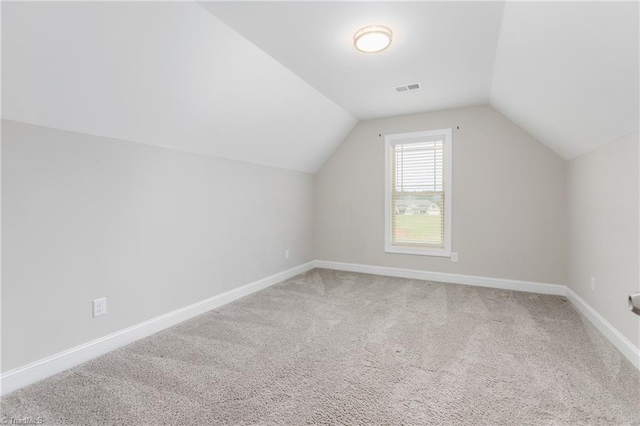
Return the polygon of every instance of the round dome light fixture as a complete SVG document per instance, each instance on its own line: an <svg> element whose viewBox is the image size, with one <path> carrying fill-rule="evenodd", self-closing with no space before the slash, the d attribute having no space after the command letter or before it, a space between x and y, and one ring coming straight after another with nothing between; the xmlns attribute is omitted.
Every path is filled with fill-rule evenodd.
<svg viewBox="0 0 640 426"><path fill-rule="evenodd" d="M379 52L387 48L391 44L392 38L392 33L390 29L384 26L376 25L360 28L354 35L354 47L358 50L365 53L374 53Z"/></svg>

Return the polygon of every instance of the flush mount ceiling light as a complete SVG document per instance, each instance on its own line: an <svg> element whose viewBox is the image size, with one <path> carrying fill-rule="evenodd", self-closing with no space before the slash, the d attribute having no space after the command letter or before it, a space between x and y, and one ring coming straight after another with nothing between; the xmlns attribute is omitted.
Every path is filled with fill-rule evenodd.
<svg viewBox="0 0 640 426"><path fill-rule="evenodd" d="M379 52L387 48L391 44L392 36L392 31L387 27L376 25L360 28L354 35L354 47L358 50L367 53L374 53Z"/></svg>

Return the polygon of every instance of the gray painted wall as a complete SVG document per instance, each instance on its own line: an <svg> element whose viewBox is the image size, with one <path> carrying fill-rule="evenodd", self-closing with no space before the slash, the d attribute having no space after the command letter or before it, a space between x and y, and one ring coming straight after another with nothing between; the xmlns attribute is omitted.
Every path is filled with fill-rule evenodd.
<svg viewBox="0 0 640 426"><path fill-rule="evenodd" d="M490 106L481 106L366 121L359 124L318 172L315 183L316 241L316 259L384 266L561 284L566 282L565 260L566 244L564 161ZM453 191L452 250L459 253L459 263L453 263L447 258L384 253L384 134L453 128Z"/></svg>
<svg viewBox="0 0 640 426"><path fill-rule="evenodd" d="M15 368L264 277L312 260L312 207L313 175L236 162L134 143L2 120L2 372ZM108 315L93 319L91 300L100 297L108 297ZM284 260L284 248L291 249L291 259Z"/></svg>
<svg viewBox="0 0 640 426"><path fill-rule="evenodd" d="M361 122L316 175L288 171L10 121L2 120L2 265L2 371L6 371L311 260L318 259L563 284L568 281L569 286L636 345L640 347L640 320L626 311L626 294L640 290L638 271L638 167L638 133L566 163L491 107L481 106ZM444 258L384 253L384 138L378 135L448 127L453 128L453 250L460 254L458 264ZM107 296L109 314L96 319L91 318L91 299ZM590 292L588 276L597 278L596 292ZM291 249L291 259L284 260L283 249Z"/></svg>
<svg viewBox="0 0 640 426"><path fill-rule="evenodd" d="M574 291L636 346L640 348L640 317L632 314L627 307L627 295L640 291L639 210L639 137L637 132L589 153L567 162L568 212L569 232L568 285ZM590 276L596 279L595 292L590 289Z"/></svg>

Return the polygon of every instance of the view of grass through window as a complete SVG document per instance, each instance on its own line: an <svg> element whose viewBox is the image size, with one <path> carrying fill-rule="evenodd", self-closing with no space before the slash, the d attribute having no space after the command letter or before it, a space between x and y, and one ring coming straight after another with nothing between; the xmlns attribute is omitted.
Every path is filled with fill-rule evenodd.
<svg viewBox="0 0 640 426"><path fill-rule="evenodd" d="M443 245L444 237L443 229L442 200L442 194L429 197L403 196L395 199L394 219L395 227L394 243L413 244L426 244L439 246Z"/></svg>
<svg viewBox="0 0 640 426"><path fill-rule="evenodd" d="M440 247L444 246L444 206L443 141L430 141L417 143L397 144L392 147L392 155L395 160L392 165L393 192L392 197L392 244L409 245L424 245Z"/></svg>

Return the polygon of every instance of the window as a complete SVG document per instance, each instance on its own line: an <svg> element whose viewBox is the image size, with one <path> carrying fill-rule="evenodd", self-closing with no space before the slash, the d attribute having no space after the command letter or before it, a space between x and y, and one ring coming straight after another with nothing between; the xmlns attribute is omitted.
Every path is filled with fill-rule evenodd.
<svg viewBox="0 0 640 426"><path fill-rule="evenodd" d="M451 251L451 128L432 131L387 135L385 139L386 174L385 181L385 252L450 257Z"/></svg>

